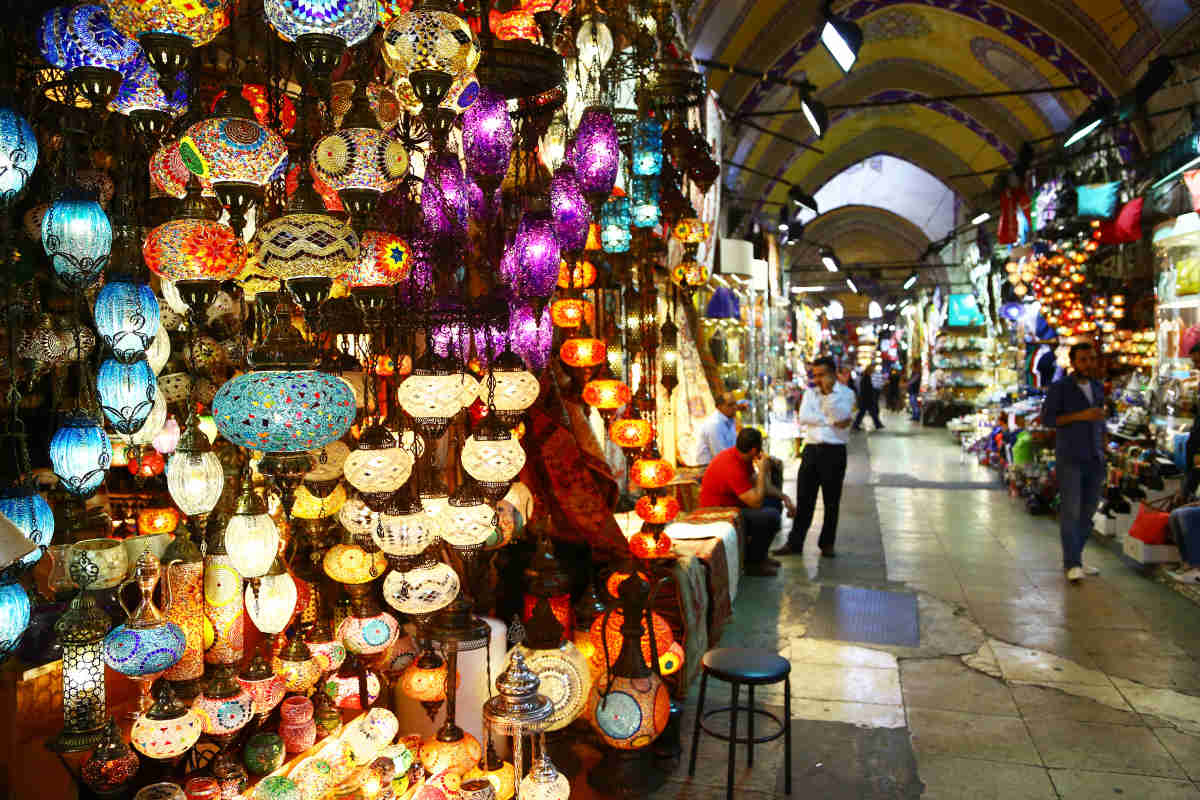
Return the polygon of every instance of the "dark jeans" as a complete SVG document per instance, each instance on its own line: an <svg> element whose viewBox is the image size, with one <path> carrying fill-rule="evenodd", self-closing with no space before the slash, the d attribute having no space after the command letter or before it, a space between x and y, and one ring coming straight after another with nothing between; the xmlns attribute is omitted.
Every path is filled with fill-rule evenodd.
<svg viewBox="0 0 1200 800"><path fill-rule="evenodd" d="M876 429L884 427L879 418L879 412L878 401L860 408L853 424L854 429L860 428L865 415L869 413L872 419Z"/></svg>
<svg viewBox="0 0 1200 800"><path fill-rule="evenodd" d="M1181 561L1187 566L1200 565L1200 506L1191 506L1177 509L1171 512L1168 519L1168 524L1175 543L1179 549Z"/></svg>
<svg viewBox="0 0 1200 800"><path fill-rule="evenodd" d="M807 444L804 449L797 477L796 515L788 540L788 547L793 550L802 550L814 514L818 491L820 491L824 507L823 522L818 544L822 550L832 550L835 544L841 495L847 464L847 450L845 445L821 444Z"/></svg>
<svg viewBox="0 0 1200 800"><path fill-rule="evenodd" d="M1058 461L1056 471L1061 500L1059 519L1063 556L1063 565L1065 569L1082 566L1082 552L1092 530L1094 515L1099 505L1105 481L1106 471L1103 462L1072 462Z"/></svg>
<svg viewBox="0 0 1200 800"><path fill-rule="evenodd" d="M766 558L771 544L781 527L781 516L778 510L765 507L757 509L743 508L740 513L746 536L745 560L747 565L761 564Z"/></svg>
<svg viewBox="0 0 1200 800"><path fill-rule="evenodd" d="M911 412L911 419L914 421L920 421L919 392L909 392L909 401Z"/></svg>

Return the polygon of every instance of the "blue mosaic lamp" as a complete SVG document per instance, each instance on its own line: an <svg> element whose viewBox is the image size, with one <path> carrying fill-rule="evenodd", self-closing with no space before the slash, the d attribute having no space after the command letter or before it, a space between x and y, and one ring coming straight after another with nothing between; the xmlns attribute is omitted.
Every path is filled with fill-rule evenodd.
<svg viewBox="0 0 1200 800"><path fill-rule="evenodd" d="M54 530L54 518L52 510L43 496L31 487L16 486L0 492L0 513L13 523L25 537L39 547L19 560L19 566L25 568L30 567L39 561L45 549L50 545Z"/></svg>
<svg viewBox="0 0 1200 800"><path fill-rule="evenodd" d="M119 276L111 279L99 290L94 307L94 317L97 330L101 338L109 347L118 361L130 363L143 357L158 331L160 322L159 303L151 288L126 276Z"/></svg>
<svg viewBox="0 0 1200 800"><path fill-rule="evenodd" d="M132 435L141 429L153 409L157 382L157 377L145 357L128 364L111 358L101 364L97 378L97 385L101 408L109 422L118 433Z"/></svg>
<svg viewBox="0 0 1200 800"><path fill-rule="evenodd" d="M322 448L345 434L356 417L355 395L349 384L337 376L313 370L263 370L241 374L222 385L213 399L213 416L220 434L238 446L273 453L299 453Z"/></svg>
<svg viewBox="0 0 1200 800"><path fill-rule="evenodd" d="M659 179L654 176L634 176L631 182L632 208L632 223L635 227L646 228L656 227L660 222L661 213L659 201Z"/></svg>
<svg viewBox="0 0 1200 800"><path fill-rule="evenodd" d="M78 188L65 190L42 218L42 240L45 252L50 257L56 274L69 287L76 290L86 289L97 281L108 261L111 250L113 233L110 220L94 195Z"/></svg>
<svg viewBox="0 0 1200 800"><path fill-rule="evenodd" d="M131 578L124 583L136 583L141 591L140 603L132 612L125 606L123 597L119 591L117 596L128 616L128 620L108 633L103 641L102 656L109 667L129 677L137 678L157 675L179 661L186 647L185 635L179 625L166 619L153 602L152 595L161 570L157 557L151 551L146 551L139 557ZM169 582L164 582L164 603L171 604Z"/></svg>
<svg viewBox="0 0 1200 800"><path fill-rule="evenodd" d="M169 98L160 86L158 73L144 57L138 59L134 67L122 82L116 95L109 104L110 110L123 115L136 118L139 112L162 112L172 117L182 114L186 108L188 100L187 74L182 72L178 72L170 84L173 90Z"/></svg>
<svg viewBox="0 0 1200 800"><path fill-rule="evenodd" d="M67 416L52 438L49 449L52 468L60 480L60 484L68 493L81 497L90 497L104 480L112 459L112 446L108 435L101 424L88 413L77 412Z"/></svg>
<svg viewBox="0 0 1200 800"><path fill-rule="evenodd" d="M9 205L24 188L33 172L38 160L39 153L36 137L29 123L25 118L10 107L0 107L0 205Z"/></svg>
<svg viewBox="0 0 1200 800"><path fill-rule="evenodd" d="M50 64L67 71L68 77L94 109L105 107L117 92L124 78L131 74L142 52L137 42L125 36L114 28L106 10L98 5L84 4L72 7L59 7L46 12L39 33L39 44L43 55Z"/></svg>
<svg viewBox="0 0 1200 800"><path fill-rule="evenodd" d="M281 37L288 41L295 42L304 34L322 34L338 37L348 46L354 46L366 39L374 29L378 20L378 12L375 0L265 0L264 8L267 21Z"/></svg>
<svg viewBox="0 0 1200 800"><path fill-rule="evenodd" d="M630 226L632 222L631 215L630 201L628 197L615 195L608 198L602 206L600 224L601 230L601 243L604 251L610 253L623 253L629 250L632 237Z"/></svg>
<svg viewBox="0 0 1200 800"><path fill-rule="evenodd" d="M643 176L656 176L660 174L662 169L662 125L657 119L647 118L638 121L634 126L632 148L633 156L632 163L634 175Z"/></svg>
<svg viewBox="0 0 1200 800"><path fill-rule="evenodd" d="M0 583L0 662L4 661L17 645L29 622L30 616L30 604L28 595L23 587L14 581Z"/></svg>

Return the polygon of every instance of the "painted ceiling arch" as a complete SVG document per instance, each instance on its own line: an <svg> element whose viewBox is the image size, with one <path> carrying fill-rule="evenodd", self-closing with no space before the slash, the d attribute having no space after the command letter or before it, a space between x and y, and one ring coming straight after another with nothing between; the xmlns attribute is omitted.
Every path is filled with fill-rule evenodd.
<svg viewBox="0 0 1200 800"><path fill-rule="evenodd" d="M833 246L844 265L881 263L917 260L930 241L925 232L910 220L891 210L871 205L847 205L825 212L805 226L805 240L792 249L792 264L820 264L818 249L821 245ZM804 256L811 256L811 260L804 260Z"/></svg>

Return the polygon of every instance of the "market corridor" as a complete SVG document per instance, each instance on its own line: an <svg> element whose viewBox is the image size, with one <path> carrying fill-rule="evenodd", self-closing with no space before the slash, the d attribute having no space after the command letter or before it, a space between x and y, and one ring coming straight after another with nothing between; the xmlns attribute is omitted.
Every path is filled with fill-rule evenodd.
<svg viewBox="0 0 1200 800"><path fill-rule="evenodd" d="M835 560L821 559L811 539L803 559L788 557L776 578L744 578L722 645L772 647L792 661L793 797L852 798L1132 798L1200 797L1200 663L1200 609L1171 589L1137 573L1105 544L1089 545L1088 557L1103 573L1079 586L1067 586L1061 570L1057 529L1052 519L1031 517L986 468L964 461L946 431L914 428L894 417L886 431L854 435ZM724 798L726 745L704 738L696 777L688 783L685 763L654 798ZM783 742L779 740L756 748L755 767L746 770L743 749L739 749L736 797L750 800L783 797ZM859 620L872 641L816 637L856 620L830 619L830 604L860 589L881 590L880 619ZM903 640L903 608L915 594L920 640L898 645L872 642ZM723 684L710 683L708 708L728 703ZM782 714L782 688L757 695ZM692 687L683 729L690 734L697 688ZM788 463L788 490L793 491L795 467Z"/></svg>

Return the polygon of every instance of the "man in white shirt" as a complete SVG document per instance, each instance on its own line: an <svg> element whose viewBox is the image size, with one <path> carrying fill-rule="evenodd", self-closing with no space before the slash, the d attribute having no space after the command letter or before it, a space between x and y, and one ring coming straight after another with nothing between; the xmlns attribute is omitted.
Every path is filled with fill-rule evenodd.
<svg viewBox="0 0 1200 800"><path fill-rule="evenodd" d="M797 478L796 512L787 543L771 555L801 554L814 513L818 490L822 497L824 508L823 524L818 543L823 556L833 558L836 554L834 549L840 501L847 463L847 444L855 403L854 391L836 379L836 365L831 357L824 356L811 363L810 373L815 385L806 390L798 416L798 423L805 428L805 443Z"/></svg>
<svg viewBox="0 0 1200 800"><path fill-rule="evenodd" d="M717 397L716 409L701 425L698 432L698 442L695 458L695 466L707 466L717 454L734 446L737 436L735 420L737 402L732 393L724 392Z"/></svg>

